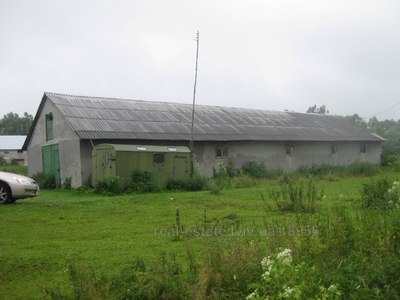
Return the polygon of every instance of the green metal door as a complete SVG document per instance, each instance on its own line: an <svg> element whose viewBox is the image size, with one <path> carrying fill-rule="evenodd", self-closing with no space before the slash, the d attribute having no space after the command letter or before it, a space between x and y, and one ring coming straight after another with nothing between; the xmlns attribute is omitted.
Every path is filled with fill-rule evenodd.
<svg viewBox="0 0 400 300"><path fill-rule="evenodd" d="M107 148L109 149L98 149L96 152L95 160L97 182L98 181L102 180L110 176L115 176L115 158L113 157L111 148Z"/></svg>
<svg viewBox="0 0 400 300"><path fill-rule="evenodd" d="M60 186L61 184L60 172L59 151L59 146L58 144L54 144L52 145L47 145L42 147L43 169L43 171L46 175L53 176L55 180L56 186Z"/></svg>

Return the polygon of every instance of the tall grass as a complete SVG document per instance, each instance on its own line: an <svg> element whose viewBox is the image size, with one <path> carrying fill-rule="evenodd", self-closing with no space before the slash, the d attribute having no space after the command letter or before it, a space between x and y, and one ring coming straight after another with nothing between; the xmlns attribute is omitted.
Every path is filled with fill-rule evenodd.
<svg viewBox="0 0 400 300"><path fill-rule="evenodd" d="M315 212L317 209L317 202L321 201L324 195L323 189L319 190L317 188L312 180L309 180L305 188L303 183L295 184L291 182L287 183L282 183L279 188L272 189L269 194L270 198L274 203L279 211L304 212Z"/></svg>
<svg viewBox="0 0 400 300"><path fill-rule="evenodd" d="M250 237L233 236L216 238L206 249L206 255L200 258L189 249L185 257L179 257L173 253L162 252L157 260L148 262L138 257L130 268L123 270L119 275L105 279L101 274L94 276L91 271L83 267L69 274L73 292L72 298L79 299L83 295L89 299L101 298L138 299L241 299L247 298L263 299L268 297L272 299L316 299L369 298L396 299L400 292L400 210L393 210L388 212L362 209L354 211L341 207L334 207L326 211L300 216L298 226L311 226L317 230L310 235L300 231L295 234L285 232L268 238L259 231ZM60 297L65 296L51 290L47 295Z"/></svg>
<svg viewBox="0 0 400 300"><path fill-rule="evenodd" d="M0 171L14 173L26 176L28 175L28 170L27 166L22 166L18 164L10 164L4 163L6 164L0 164Z"/></svg>
<svg viewBox="0 0 400 300"><path fill-rule="evenodd" d="M342 299L397 299L400 291L400 209L394 205L383 208L365 205L363 198L363 184L371 183L367 177L349 178L340 182L331 183L313 178L315 186L309 188L303 177L301 181L291 175L282 180L264 181L246 175L245 179L269 185L240 190L225 190L222 195L211 195L207 192L191 193L177 193L173 192L135 195L124 195L112 198L76 191L44 191L44 195L1 210L2 218L9 225L2 230L2 251L0 273L4 280L0 291L9 298L21 298L36 291L33 286L39 284L43 287L43 297L55 299L244 299L251 296L255 298ZM291 186L295 201L288 196L288 205L295 209L279 209L272 198L266 196L263 204L259 194L282 188L278 185ZM323 183L327 196L326 200L316 199L314 213L307 213L307 190L313 195L322 195L322 190L317 188ZM179 236L154 237L154 227L165 229L179 228ZM365 193L371 200L380 198L388 200L385 195L389 191L382 188L376 192L366 188ZM388 180L390 190L395 185ZM335 195L345 193L343 199ZM34 223L34 228L27 225Z"/></svg>

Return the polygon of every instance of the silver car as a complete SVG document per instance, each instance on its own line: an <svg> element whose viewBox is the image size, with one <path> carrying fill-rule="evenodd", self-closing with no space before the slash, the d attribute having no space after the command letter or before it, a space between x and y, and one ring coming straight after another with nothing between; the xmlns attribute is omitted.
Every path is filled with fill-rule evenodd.
<svg viewBox="0 0 400 300"><path fill-rule="evenodd" d="M39 191L39 187L37 183L31 178L24 176L16 174L5 172L0 172L0 204L14 203L18 199L24 198L33 197L37 196Z"/></svg>

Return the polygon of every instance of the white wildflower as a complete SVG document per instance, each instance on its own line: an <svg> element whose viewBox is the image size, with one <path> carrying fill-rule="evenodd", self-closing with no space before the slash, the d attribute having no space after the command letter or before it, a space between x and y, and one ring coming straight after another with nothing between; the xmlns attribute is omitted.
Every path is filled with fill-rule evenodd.
<svg viewBox="0 0 400 300"><path fill-rule="evenodd" d="M336 284L333 284L329 286L328 289L330 291L334 290L338 288Z"/></svg>
<svg viewBox="0 0 400 300"><path fill-rule="evenodd" d="M237 278L236 273L233 277L234 280L238 279Z"/></svg>
<svg viewBox="0 0 400 300"><path fill-rule="evenodd" d="M256 298L258 295L257 291L255 291L253 292L245 298L248 300L250 300Z"/></svg>
<svg viewBox="0 0 400 300"><path fill-rule="evenodd" d="M266 272L262 274L262 279L266 279L270 276L271 272L269 271L264 271Z"/></svg>
<svg viewBox="0 0 400 300"><path fill-rule="evenodd" d="M294 289L289 287L289 286L284 290L283 295L284 298L289 298L293 293Z"/></svg>
<svg viewBox="0 0 400 300"><path fill-rule="evenodd" d="M284 249L284 250L277 254L277 258L286 257L291 256L291 249Z"/></svg>
<svg viewBox="0 0 400 300"><path fill-rule="evenodd" d="M292 263L293 259L291 253L291 249L284 249L283 251L277 254L277 259L281 260L282 263L287 265Z"/></svg>
<svg viewBox="0 0 400 300"><path fill-rule="evenodd" d="M262 268L265 269L267 265L267 261L269 260L269 257L264 257L261 262Z"/></svg>
<svg viewBox="0 0 400 300"><path fill-rule="evenodd" d="M333 295L340 296L341 294L339 287L337 284L331 284L328 289L328 290L332 296Z"/></svg>
<svg viewBox="0 0 400 300"><path fill-rule="evenodd" d="M261 262L261 263L263 270L267 270L268 269L270 271L272 267L273 263L273 261L269 255L268 257L264 257L262 261Z"/></svg>

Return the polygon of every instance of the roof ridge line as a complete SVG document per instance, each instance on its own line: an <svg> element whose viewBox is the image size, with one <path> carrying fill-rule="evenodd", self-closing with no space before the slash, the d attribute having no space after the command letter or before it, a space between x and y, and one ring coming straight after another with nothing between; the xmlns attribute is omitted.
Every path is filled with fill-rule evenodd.
<svg viewBox="0 0 400 300"><path fill-rule="evenodd" d="M167 104L188 105L192 106L191 105L190 103L185 103L173 102L163 101L155 100L157 101L140 99L125 98L105 97L99 96L95 96L77 95L60 93L48 92L44 92L45 95L64 96L78 98L82 98L104 100L120 100L132 102L139 102L152 103ZM210 106L214 107L216 106L208 105L206 106ZM205 106L207 105L202 105Z"/></svg>

